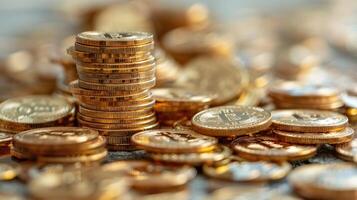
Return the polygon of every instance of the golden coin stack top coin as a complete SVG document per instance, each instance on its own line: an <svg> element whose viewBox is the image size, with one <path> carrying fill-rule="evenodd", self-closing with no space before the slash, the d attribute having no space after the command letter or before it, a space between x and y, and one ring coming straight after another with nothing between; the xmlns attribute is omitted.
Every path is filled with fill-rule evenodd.
<svg viewBox="0 0 357 200"><path fill-rule="evenodd" d="M137 133L133 135L131 139L134 144L138 146L138 148L142 149L148 152L150 157L155 160L166 163L198 165L205 163L211 163L223 160L230 156L231 152L228 148L220 145L218 145L218 141L216 138L199 134L191 130L161 129L156 130L150 130Z"/></svg>
<svg viewBox="0 0 357 200"><path fill-rule="evenodd" d="M335 144L344 143L348 142L352 140L354 133L354 129L347 127L348 123L348 118L345 116L335 112L314 110L295 109L297 110L277 110L272 112L273 120L273 131L278 138L283 141L286 142L298 144Z"/></svg>
<svg viewBox="0 0 357 200"><path fill-rule="evenodd" d="M311 109L330 110L334 110L342 107L343 103L340 97L340 91L337 89L332 87L317 85L304 85L300 83L294 82L285 82L278 84L269 89L269 95L272 99L276 107L286 109Z"/></svg>
<svg viewBox="0 0 357 200"><path fill-rule="evenodd" d="M53 126L66 126L73 125L75 118L75 107L69 102L65 99L60 97L53 96L39 95L32 96L27 96L10 99L6 100L0 104L0 129L4 132L12 133L16 133L27 130L35 128L39 128Z"/></svg>
<svg viewBox="0 0 357 200"><path fill-rule="evenodd" d="M171 126L176 122L180 120L190 120L196 113L209 107L210 104L214 98L212 95L201 92L184 89L172 88L160 88L151 90L154 98L156 102L154 108L158 118L161 124Z"/></svg>
<svg viewBox="0 0 357 200"><path fill-rule="evenodd" d="M135 148L130 143L130 136L136 132L153 128L157 126L157 121L153 109L155 101L149 91L149 89L155 86L155 59L151 54L154 43L152 34L141 32L123 32L115 33L93 32L84 32L77 35L75 45L67 50L76 61L79 80L71 83L70 85L72 92L79 102L79 111L77 117L78 121L81 126L88 127L98 130L107 140L108 148L112 150L134 150Z"/></svg>
<svg viewBox="0 0 357 200"><path fill-rule="evenodd" d="M42 163L83 163L88 164L100 162L105 159L107 152L105 145L105 139L101 136L99 136L98 132L94 130L86 128L70 127L51 127L49 128L42 128L21 132L15 135L12 142L11 155L19 159L31 160L35 160Z"/></svg>

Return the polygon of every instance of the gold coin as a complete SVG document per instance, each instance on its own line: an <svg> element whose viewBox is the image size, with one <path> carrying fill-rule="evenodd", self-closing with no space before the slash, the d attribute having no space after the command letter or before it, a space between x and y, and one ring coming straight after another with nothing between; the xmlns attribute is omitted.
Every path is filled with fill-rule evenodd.
<svg viewBox="0 0 357 200"><path fill-rule="evenodd" d="M154 123L152 124L144 125L140 127L131 128L111 129L113 128L107 129L102 129L98 128L95 130L99 131L100 134L106 136L110 135L111 136L130 136L134 134L135 133L146 130L153 129L158 127L158 123Z"/></svg>
<svg viewBox="0 0 357 200"><path fill-rule="evenodd" d="M66 145L76 145L87 142L94 139L98 137L98 133L97 131L85 128L73 127L51 127L49 128L44 128L25 131L15 135L13 139L15 144L29 145L50 146L60 146L62 147Z"/></svg>
<svg viewBox="0 0 357 200"><path fill-rule="evenodd" d="M272 131L276 134L276 135L279 140L286 142L297 144L334 144L345 143L350 141L353 139L354 131L352 128L348 127L344 129L339 131L326 132L318 133L311 133L303 132L305 133L297 132L289 132L277 130Z"/></svg>
<svg viewBox="0 0 357 200"><path fill-rule="evenodd" d="M77 63L76 68L78 73L81 74L118 74L118 76L122 74L124 74L124 75L129 73L135 75L135 73L141 73L151 71L155 69L155 64L144 65L136 67L128 68L93 68L81 65L82 64Z"/></svg>
<svg viewBox="0 0 357 200"><path fill-rule="evenodd" d="M243 158L249 160L255 160L253 161L260 160L276 161L297 160L303 160L311 157L315 155L317 149L315 146L299 145L283 142L272 136L257 135L255 136L244 136L238 138L232 142L232 146L238 155Z"/></svg>
<svg viewBox="0 0 357 200"><path fill-rule="evenodd" d="M69 155L61 157L59 156L53 157L55 156L39 156L35 159L39 162L52 163L85 163L96 162L100 162L104 161L108 153L106 149L104 148L102 148L99 152L94 154L80 155Z"/></svg>
<svg viewBox="0 0 357 200"><path fill-rule="evenodd" d="M231 106L222 106L208 109L200 112L193 117L192 120L193 129L201 134L205 134L213 136L233 136L249 134L255 133L266 129L270 126L271 122L271 114L261 108L255 107Z"/></svg>
<svg viewBox="0 0 357 200"><path fill-rule="evenodd" d="M78 82L79 87L90 90L101 90L99 91L106 90L112 90L116 91L120 90L125 91L136 91L147 90L155 86L156 80L155 78L151 79L152 80L137 83L127 84L101 84L91 83L80 80Z"/></svg>
<svg viewBox="0 0 357 200"><path fill-rule="evenodd" d="M346 163L333 163L329 164L311 164L299 167L292 171L288 177L288 181L296 193L305 198L312 199L356 199L357 187L357 169L354 164Z"/></svg>
<svg viewBox="0 0 357 200"><path fill-rule="evenodd" d="M10 144L12 140L13 136L12 134L0 132L0 146L6 146Z"/></svg>
<svg viewBox="0 0 357 200"><path fill-rule="evenodd" d="M78 101L83 102L118 102L132 100L134 101L137 100L148 98L151 96L152 96L150 92L146 91L142 92L137 93L139 94L133 94L133 96L96 96L84 95L80 95L74 94L78 100Z"/></svg>
<svg viewBox="0 0 357 200"><path fill-rule="evenodd" d="M146 109L152 109L155 103L155 100L153 100L147 103L128 106L108 106L92 105L84 104L82 101L81 106L91 110L102 111L116 112L116 111L120 112L131 111L136 111Z"/></svg>
<svg viewBox="0 0 357 200"><path fill-rule="evenodd" d="M177 187L185 185L195 177L197 172L193 167L185 166L180 167L178 166L171 166L155 164L150 162L141 160L136 160L132 161L126 160L128 161L117 161L103 165L102 168L105 171L114 172L122 174L129 178L132 188L143 191L163 191L167 189L177 188Z"/></svg>
<svg viewBox="0 0 357 200"><path fill-rule="evenodd" d="M83 32L77 35L76 38L76 42L87 45L100 46L127 46L140 45L150 43L153 41L153 35L149 33L143 32L106 32L86 31L88 32Z"/></svg>
<svg viewBox="0 0 357 200"><path fill-rule="evenodd" d="M119 90L121 91L111 90L89 90L81 88L78 84L78 80L74 80L76 81L71 82L69 86L72 93L79 96L98 96L103 97L101 96L108 97L114 97L118 98L120 97L124 99L134 99L142 97L143 95L147 95L148 91L149 90L137 91L127 91Z"/></svg>
<svg viewBox="0 0 357 200"><path fill-rule="evenodd" d="M218 166L206 165L203 166L203 172L208 176L214 178L226 180L230 181L243 182L253 182L272 181L281 179L285 177L289 173L291 169L291 165L289 163L285 162L279 164L270 162L259 161L255 162L241 161L234 161L227 164L222 165Z"/></svg>
<svg viewBox="0 0 357 200"><path fill-rule="evenodd" d="M19 173L19 169L15 164L1 163L0 164L0 180L2 181L6 181L14 179L18 174Z"/></svg>
<svg viewBox="0 0 357 200"><path fill-rule="evenodd" d="M74 46L76 51L79 51L93 53L98 53L117 54L133 54L139 52L143 52L143 53L152 51L154 48L154 42L140 45L131 46L111 47L101 47L85 45L79 43L75 43L75 45Z"/></svg>
<svg viewBox="0 0 357 200"><path fill-rule="evenodd" d="M115 112L103 111L91 110L86 108L82 106L79 106L79 113L80 113L85 116L92 117L96 117L106 119L120 119L135 118L139 118L143 116L151 115L153 112L152 108L145 109L132 111L122 112Z"/></svg>
<svg viewBox="0 0 357 200"><path fill-rule="evenodd" d="M348 122L348 118L345 116L335 112L323 111L313 110L295 109L297 110L277 110L272 112L273 123L272 125L274 129L286 131L307 132L328 132L341 130L347 126Z"/></svg>
<svg viewBox="0 0 357 200"><path fill-rule="evenodd" d="M105 123L97 123L89 122L82 120L79 118L77 118L78 122L81 126L94 128L95 129L134 129L142 127L149 126L157 123L156 117L153 117L146 120L133 123L122 124L120 123L113 124Z"/></svg>
<svg viewBox="0 0 357 200"><path fill-rule="evenodd" d="M298 100L306 102L327 103L339 99L340 91L336 88L326 86L318 85L306 85L300 84L296 82L283 82L272 87L269 91L270 96L284 101L296 101Z"/></svg>
<svg viewBox="0 0 357 200"><path fill-rule="evenodd" d="M305 102L298 103L296 102L292 102L280 101L282 102L275 101L274 103L277 108L282 109L309 109L328 110L334 110L340 108L344 105L342 101L339 100L339 101L332 102L327 104L323 104L319 103L313 104L305 101Z"/></svg>
<svg viewBox="0 0 357 200"><path fill-rule="evenodd" d="M164 153L181 153L190 152L188 153L197 152L202 152L209 151L213 149L217 143L217 139L212 137L202 135L195 132L186 130L164 129L160 129L156 130L150 130L137 133L132 136L132 142L140 148L150 152Z"/></svg>
<svg viewBox="0 0 357 200"><path fill-rule="evenodd" d="M41 124L46 125L46 123L60 122L60 121L72 116L73 115L74 107L73 105L63 98L56 98L52 96L38 95L36 96L28 96L10 99L5 101L0 104L0 119L2 123L1 127L7 127L5 126L16 128L17 126L20 130L21 125L25 126L27 125L31 127L37 124L41 127Z"/></svg>
<svg viewBox="0 0 357 200"><path fill-rule="evenodd" d="M126 79L105 79L91 78L79 79L82 80L89 83L100 84L126 84L137 83L149 81L155 78L155 74L153 74L153 75L145 77L138 78Z"/></svg>
<svg viewBox="0 0 357 200"><path fill-rule="evenodd" d="M88 122L98 123L109 124L124 124L137 123L146 122L151 119L154 118L155 118L155 113L151 113L151 115L143 116L139 118L133 118L115 119L109 119L94 117L89 117L82 115L79 112L77 115L78 120L79 119Z"/></svg>
<svg viewBox="0 0 357 200"><path fill-rule="evenodd" d="M77 64L87 68L99 68L104 70L107 69L113 69L132 68L144 66L151 65L155 64L155 59L156 58L152 57L148 59L143 61L131 62L126 63L122 62L112 64L104 63L81 63L77 61Z"/></svg>
<svg viewBox="0 0 357 200"><path fill-rule="evenodd" d="M248 76L246 71L235 63L226 59L220 58L203 57L194 60L187 65L181 73L182 74L177 81L178 85L191 90L192 91L201 91L205 93L214 95L216 97L212 102L213 105L221 105L237 97L241 93L243 88L248 84ZM224 77L224 79L220 79L220 77Z"/></svg>
<svg viewBox="0 0 357 200"><path fill-rule="evenodd" d="M353 140L349 142L342 144L340 144L336 145L335 149L337 153L338 156L343 159L349 161L353 161L354 157L356 157L357 155L357 136L355 133L355 136Z"/></svg>
<svg viewBox="0 0 357 200"><path fill-rule="evenodd" d="M231 155L231 153L230 149L224 146L217 146L216 148L211 151L207 152L195 153L150 153L149 156L153 159L157 161L168 163L178 164L182 164L195 165L195 166L200 165L205 163L210 164L220 161L221 161L227 158Z"/></svg>
<svg viewBox="0 0 357 200"><path fill-rule="evenodd" d="M152 89L151 91L154 97L157 102L162 102L170 104L208 104L212 101L214 97L208 94L202 93L203 92L192 91L184 89L172 88L161 88L157 89Z"/></svg>
<svg viewBox="0 0 357 200"><path fill-rule="evenodd" d="M154 76L155 74L155 68L152 68L147 71L139 72L134 72L118 73L114 74L104 73L84 73L86 74L80 73L78 74L78 78L83 81L96 79L99 80L105 80L107 79L112 80L120 79L124 80L131 79L139 79Z"/></svg>
<svg viewBox="0 0 357 200"><path fill-rule="evenodd" d="M150 94L149 96L141 99L130 100L112 101L99 101L89 100L79 97L77 99L80 104L84 105L102 107L118 107L133 106L137 106L149 104L154 101L154 100Z"/></svg>

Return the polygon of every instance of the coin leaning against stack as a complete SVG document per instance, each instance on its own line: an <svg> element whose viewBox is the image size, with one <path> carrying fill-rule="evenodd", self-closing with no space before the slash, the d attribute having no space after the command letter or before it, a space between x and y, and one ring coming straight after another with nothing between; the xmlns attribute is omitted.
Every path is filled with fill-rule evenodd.
<svg viewBox="0 0 357 200"><path fill-rule="evenodd" d="M134 146L130 144L130 136L136 132L153 128L157 126L157 121L153 109L155 101L149 91L149 89L155 86L155 59L151 54L154 44L152 34L140 32L107 33L95 32L84 32L77 35L75 45L69 48L68 52L75 59L79 80L72 82L70 86L72 92L79 102L79 111L77 117L79 124L84 127L89 127L98 130L107 140L107 147L111 150L135 150Z"/></svg>

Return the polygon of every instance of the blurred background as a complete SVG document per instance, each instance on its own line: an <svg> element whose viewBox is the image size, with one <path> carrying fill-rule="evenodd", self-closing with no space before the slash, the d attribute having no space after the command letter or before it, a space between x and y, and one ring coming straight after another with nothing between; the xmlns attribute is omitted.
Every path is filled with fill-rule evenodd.
<svg viewBox="0 0 357 200"><path fill-rule="evenodd" d="M227 0L223 1L207 0L196 1L190 0L179 1L163 0L133 0L129 1L111 0L76 0L1 0L0 5L0 101L11 97L32 94L54 93L71 96L68 86L69 82L77 78L74 61L66 53L66 49L73 44L75 34L87 30L112 31L146 31L154 33L156 37L157 72L158 82L157 87L175 86L192 60L204 56L215 56L235 61L241 70L247 72L248 83L239 82L247 93L253 87L255 92L259 89L260 93L251 104L261 104L265 88L279 80L294 80L335 85L343 89L354 88L357 80L356 59L357 53L357 2L352 0L315 0L311 1L301 0L282 1L278 0L265 1L255 0Z"/></svg>

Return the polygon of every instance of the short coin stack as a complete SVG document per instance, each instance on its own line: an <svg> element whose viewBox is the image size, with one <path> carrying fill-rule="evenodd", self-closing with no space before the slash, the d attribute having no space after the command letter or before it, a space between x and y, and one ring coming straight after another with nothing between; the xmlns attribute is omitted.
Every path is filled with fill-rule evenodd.
<svg viewBox="0 0 357 200"><path fill-rule="evenodd" d="M69 126L73 125L75 118L75 107L69 102L66 99L59 97L43 95L34 95L32 96L27 96L9 99L5 101L0 104L0 130L4 132L11 133L16 133L27 130L35 128L40 128L54 126Z"/></svg>
<svg viewBox="0 0 357 200"><path fill-rule="evenodd" d="M163 125L171 126L176 122L182 120L190 120L195 114L204 109L208 108L213 99L213 96L200 92L183 89L173 88L162 88L158 89L152 89L153 96L156 101L155 107L155 111L160 122Z"/></svg>
<svg viewBox="0 0 357 200"><path fill-rule="evenodd" d="M156 130L150 130L137 133L132 136L132 142L138 146L138 148L142 149L148 152L150 157L155 160L160 162L177 164L200 165L206 163L211 163L223 160L229 157L232 152L226 147L219 145L216 138L202 135L190 130L161 129Z"/></svg>
<svg viewBox="0 0 357 200"><path fill-rule="evenodd" d="M107 147L111 150L132 150L136 149L130 144L130 138L132 134L143 130L150 129L157 126L157 121L153 109L155 101L149 91L149 89L155 86L155 59L150 52L153 50L153 34L138 32L114 33L84 32L77 35L75 46L68 49L68 51L76 61L79 80L72 83L71 88L72 92L79 102L79 112L77 116L79 124L84 127L89 127L98 130L107 140Z"/></svg>
<svg viewBox="0 0 357 200"><path fill-rule="evenodd" d="M277 110L272 112L273 122L273 131L278 138L282 141L291 143L296 144L336 144L349 142L353 139L354 131L351 127L347 127L348 123L348 118L345 116L335 112L314 110L295 109L297 110Z"/></svg>
<svg viewBox="0 0 357 200"><path fill-rule="evenodd" d="M94 130L86 128L70 127L52 127L48 128L44 128L34 129L16 134L13 138L13 145L11 149L11 155L19 159L34 160L43 163L80 163L89 164L98 163L105 159L107 152L105 145L105 139L101 136L99 136L98 132Z"/></svg>
<svg viewBox="0 0 357 200"><path fill-rule="evenodd" d="M285 82L272 87L269 91L269 96L272 98L273 102L277 108L286 109L294 109L298 108L303 109L310 109L331 110L335 110L342 107L343 103L340 97L340 93L338 89L332 87L315 85L304 85L294 82Z"/></svg>

